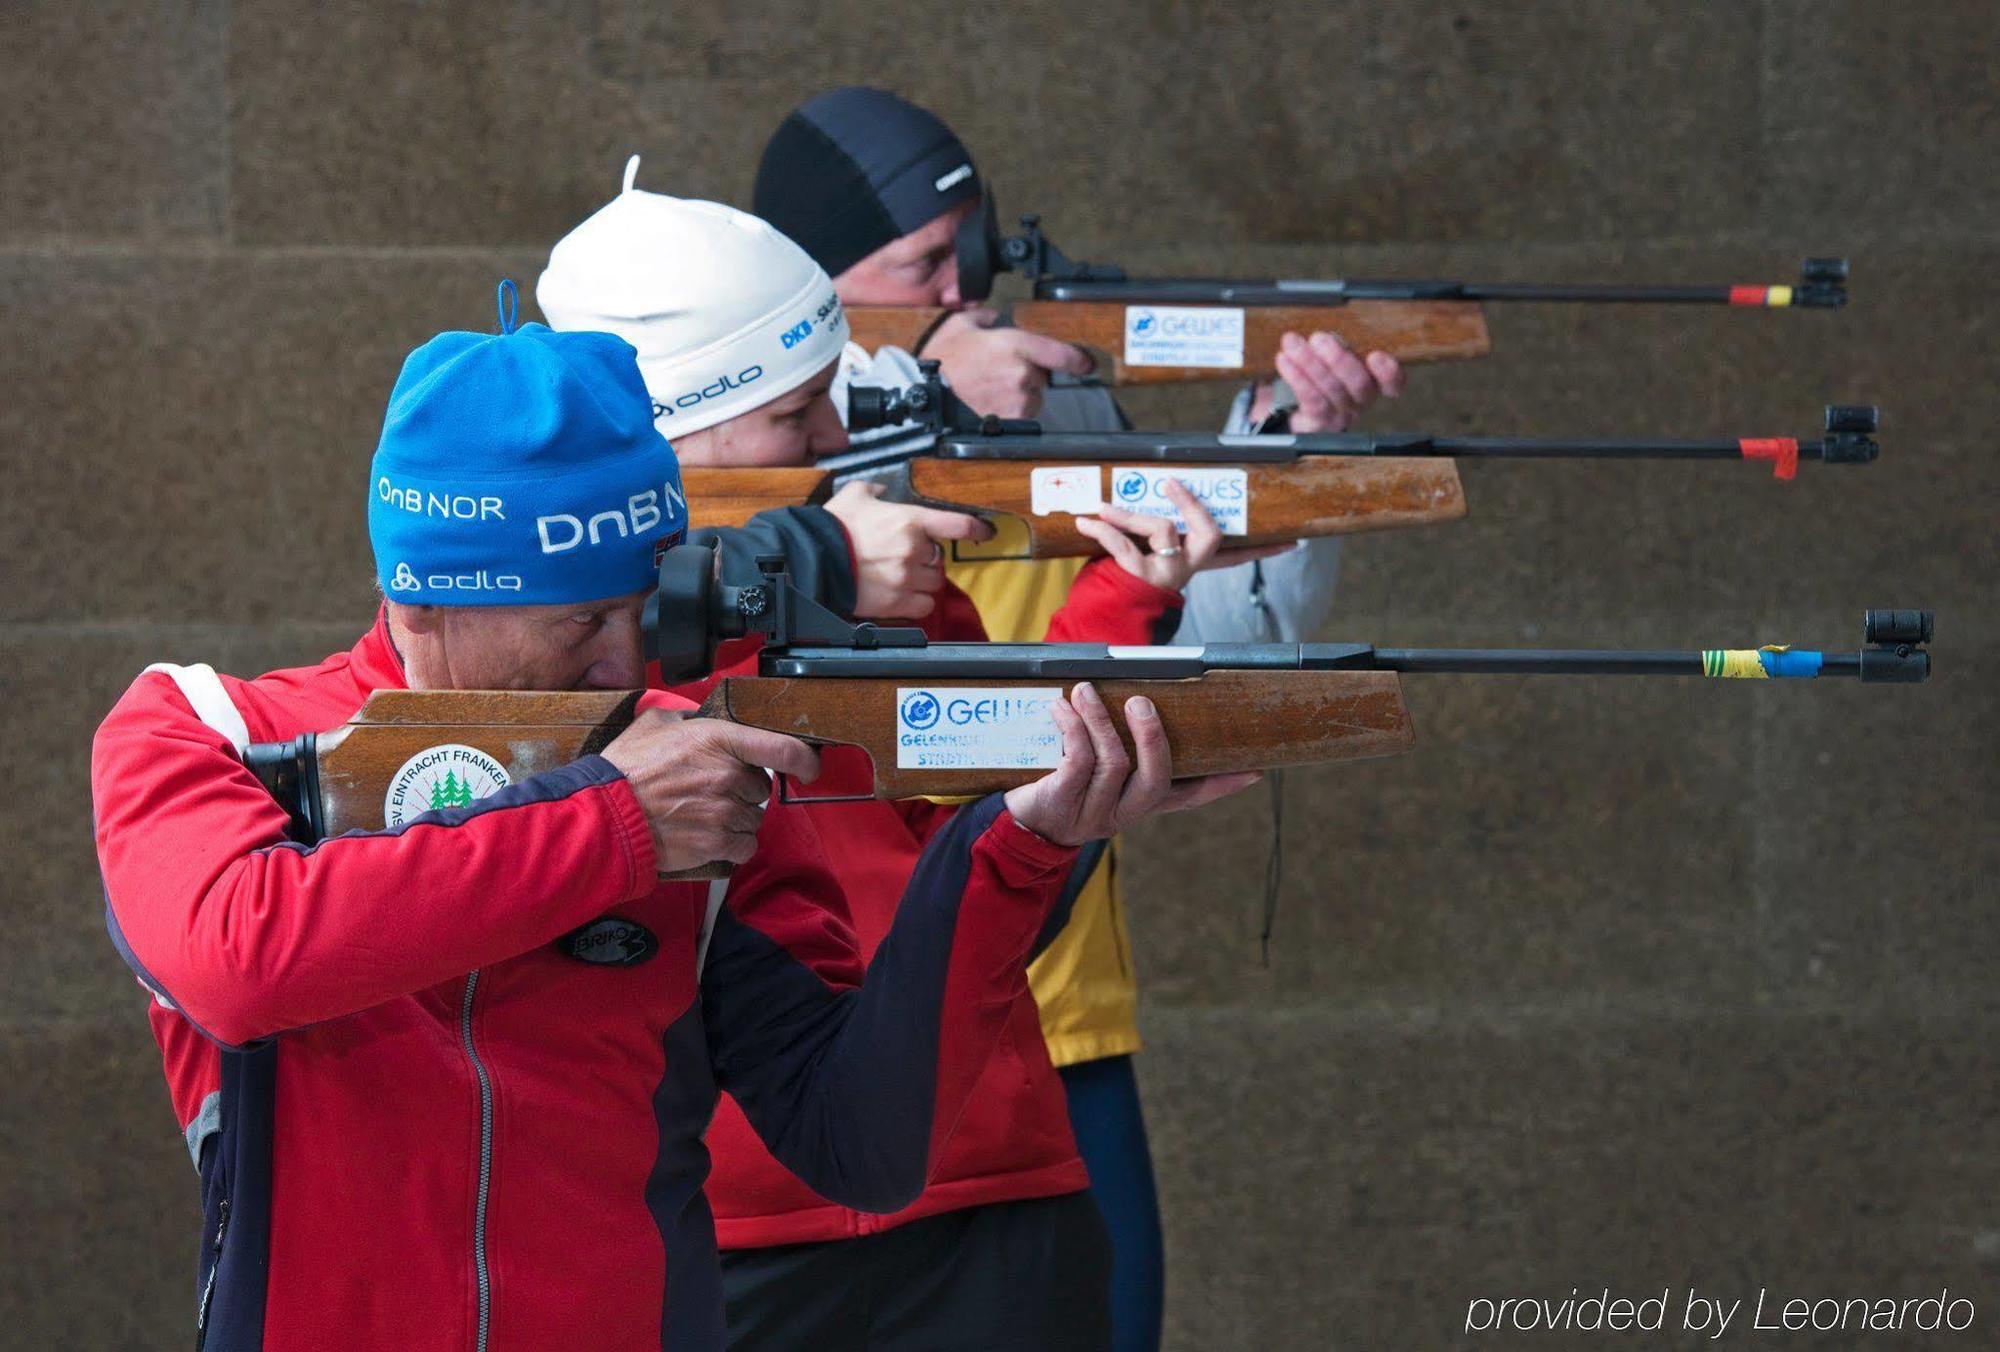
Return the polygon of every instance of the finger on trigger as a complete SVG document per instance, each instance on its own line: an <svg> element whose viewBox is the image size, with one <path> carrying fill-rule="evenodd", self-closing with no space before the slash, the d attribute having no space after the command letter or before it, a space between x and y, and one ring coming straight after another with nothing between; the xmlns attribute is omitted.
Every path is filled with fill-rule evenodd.
<svg viewBox="0 0 2000 1352"><path fill-rule="evenodd" d="M819 759L818 752L797 738L742 724L729 723L724 725L729 730L721 742L725 750L746 765L789 775L803 782L809 782L818 775Z"/></svg>
<svg viewBox="0 0 2000 1352"><path fill-rule="evenodd" d="M934 540L960 540L983 541L993 536L994 528L990 523L975 515L932 508L913 508L913 520L927 537Z"/></svg>
<svg viewBox="0 0 2000 1352"><path fill-rule="evenodd" d="M1022 353L1030 362L1047 371L1062 371L1072 375L1081 376L1089 374L1096 364L1086 351L1069 343L1042 335L1023 331Z"/></svg>

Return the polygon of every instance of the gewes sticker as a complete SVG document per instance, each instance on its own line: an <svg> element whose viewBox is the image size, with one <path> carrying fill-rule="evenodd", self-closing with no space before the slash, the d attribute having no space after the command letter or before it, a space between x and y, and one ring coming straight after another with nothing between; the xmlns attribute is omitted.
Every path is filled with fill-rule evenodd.
<svg viewBox="0 0 2000 1352"><path fill-rule="evenodd" d="M466 806L512 783L505 767L484 752L463 744L443 744L426 749L409 758L391 779L384 801L384 827L395 828L427 812Z"/></svg>
<svg viewBox="0 0 2000 1352"><path fill-rule="evenodd" d="M1245 319L1242 307L1185 307L1132 305L1125 308L1124 362L1130 366L1162 366L1240 369L1243 365Z"/></svg>
<svg viewBox="0 0 2000 1352"><path fill-rule="evenodd" d="M930 688L902 687L897 689L897 769L1053 769L1060 759L1061 737L1049 707L1063 696L1061 687Z"/></svg>
<svg viewBox="0 0 2000 1352"><path fill-rule="evenodd" d="M1211 514L1225 535L1246 535L1250 496L1245 469L1118 467L1111 470L1112 503L1127 510L1174 520L1178 528L1185 532L1186 525L1166 493L1166 483L1177 480L1186 486Z"/></svg>
<svg viewBox="0 0 2000 1352"><path fill-rule="evenodd" d="M1031 469L1031 510L1036 515L1063 513L1082 515L1095 514L1102 505L1102 467L1098 465L1038 466Z"/></svg>

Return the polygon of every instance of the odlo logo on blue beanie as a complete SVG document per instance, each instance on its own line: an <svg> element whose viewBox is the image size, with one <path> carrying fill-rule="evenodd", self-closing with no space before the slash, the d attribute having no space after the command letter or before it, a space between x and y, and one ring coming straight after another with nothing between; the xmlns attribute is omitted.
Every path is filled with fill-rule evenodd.
<svg viewBox="0 0 2000 1352"><path fill-rule="evenodd" d="M653 585L660 554L684 537L689 517L673 450L653 425L651 402L629 343L608 333L552 331L538 324L514 327L512 282L501 287L502 333L447 332L411 353L395 386L371 469L368 523L380 584L388 599L409 604L482 605L583 603L636 592Z"/></svg>

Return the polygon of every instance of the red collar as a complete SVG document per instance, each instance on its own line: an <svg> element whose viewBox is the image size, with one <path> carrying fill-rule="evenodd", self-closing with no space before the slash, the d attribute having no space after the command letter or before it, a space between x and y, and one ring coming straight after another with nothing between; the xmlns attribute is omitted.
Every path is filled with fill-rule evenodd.
<svg viewBox="0 0 2000 1352"><path fill-rule="evenodd" d="M386 606L379 608L375 623L371 629L350 651L350 672L366 691L407 688L407 680L401 658L392 639L387 621Z"/></svg>

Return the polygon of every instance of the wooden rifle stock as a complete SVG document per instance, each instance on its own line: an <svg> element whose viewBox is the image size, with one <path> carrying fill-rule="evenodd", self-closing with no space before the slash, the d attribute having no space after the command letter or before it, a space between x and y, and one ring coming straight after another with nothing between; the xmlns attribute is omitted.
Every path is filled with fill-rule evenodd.
<svg viewBox="0 0 2000 1352"><path fill-rule="evenodd" d="M1307 538L1446 523L1466 516L1464 488L1453 460L1430 457L1302 456L1293 462L1185 467L1244 469L1249 497L1247 534L1226 536L1225 547L1248 547ZM921 456L908 463L909 498L919 504L980 515L1018 518L1020 529L1006 531L1004 548L1033 558L1086 557L1103 553L1102 547L1076 529L1074 514L1033 512L1033 471L1060 463L1076 471L1074 462L955 459ZM682 473L693 521L701 527L738 527L761 510L825 502L831 476L817 469L688 467ZM1115 501L1108 480L1100 485L1103 501ZM985 557L979 550L968 546L962 557ZM1098 473L1108 477L1113 467L1106 461Z"/></svg>
<svg viewBox="0 0 2000 1352"><path fill-rule="evenodd" d="M1011 321L1018 328L1077 345L1097 358L1097 380L1114 386L1225 379L1238 380L1270 378L1277 374L1275 359L1284 332L1332 331L1358 354L1381 349L1407 365L1476 358L1490 352L1490 339L1481 307L1463 301L1357 301L1325 306L1204 306L1176 307L1241 313L1244 322L1243 363L1232 366L1168 366L1127 364L1125 345L1127 310L1127 304L1095 301L1023 301L1012 306ZM944 312L935 308L854 306L847 309L853 340L869 351L891 345L911 352Z"/></svg>
<svg viewBox="0 0 2000 1352"><path fill-rule="evenodd" d="M1368 671L1224 670L1184 679L1111 679L1094 682L1129 750L1132 743L1122 710L1126 699L1141 694L1154 701L1167 731L1176 778L1397 755L1410 750L1414 737L1396 673ZM907 678L843 678L727 677L716 683L698 714L774 731L814 743L858 746L874 765L873 797L887 799L929 796L983 795L1032 782L1048 769L918 769L899 766L897 703L911 684L948 699L950 690L1007 688L1072 690L1075 682L1044 678L925 680L915 671Z"/></svg>
<svg viewBox="0 0 2000 1352"><path fill-rule="evenodd" d="M348 724L307 739L314 770L296 783L317 802L285 806L315 820L316 839L387 827L387 800L400 784L415 797L440 774L409 774L412 764L436 752L437 768L471 760L464 747L501 766L510 784L601 751L633 722L641 691L375 691ZM1414 739L1397 674L1377 671L1224 670L1182 679L1113 679L1096 682L1122 739L1131 747L1122 705L1141 693L1154 701L1168 734L1177 778L1394 755L1409 751ZM716 684L696 714L783 733L813 744L854 746L870 756L874 798L983 795L1036 780L1048 769L917 769L898 766L898 705L907 678L726 677ZM1019 678L925 680L923 689L944 698L962 688L1073 689L1072 681ZM674 882L725 878L731 866L719 862L662 876ZM399 821L434 807L427 799L398 810Z"/></svg>
<svg viewBox="0 0 2000 1352"><path fill-rule="evenodd" d="M1174 466L1178 469L1226 468L1244 471L1248 498L1246 534L1225 536L1224 548L1251 547L1308 538L1436 524L1464 518L1467 508L1461 480L1452 459L1423 457L1303 456L1290 462ZM1089 556L1104 553L1098 543L1076 529L1077 516L1064 512L1033 512L1032 471L1060 463L1072 472L1091 469L1072 462L920 458L908 464L914 496L927 505L1018 518L1027 536L1026 554L1033 558ZM1116 503L1109 480L1115 466L1099 465L1101 500ZM963 557L981 557L975 548Z"/></svg>
<svg viewBox="0 0 2000 1352"><path fill-rule="evenodd" d="M636 691L575 691L569 692L376 690L347 724L312 739L317 766L319 837L325 839L350 831L385 830L387 797L411 760L443 747L469 747L499 763L511 783L599 752L631 724L641 693ZM728 877L729 864L719 863L664 875L674 881ZM407 815L414 816L430 805L418 802Z"/></svg>
<svg viewBox="0 0 2000 1352"><path fill-rule="evenodd" d="M701 528L741 527L759 512L788 506L824 504L832 490L830 473L809 467L726 467L689 465L681 469L682 487L689 501L693 524Z"/></svg>

